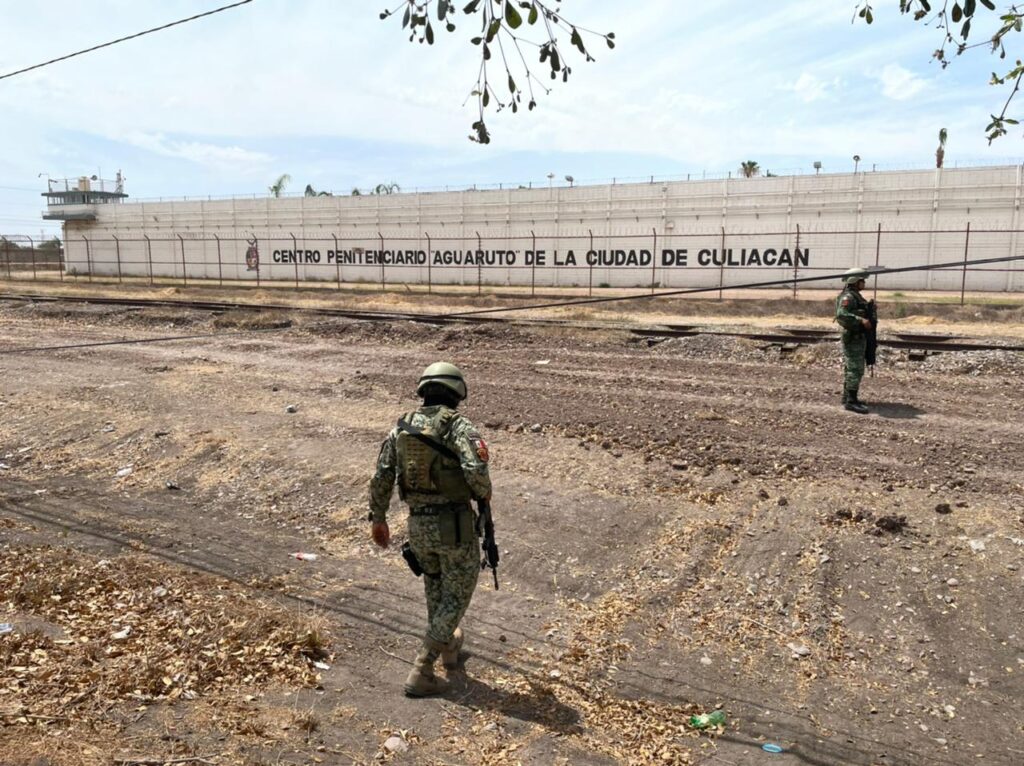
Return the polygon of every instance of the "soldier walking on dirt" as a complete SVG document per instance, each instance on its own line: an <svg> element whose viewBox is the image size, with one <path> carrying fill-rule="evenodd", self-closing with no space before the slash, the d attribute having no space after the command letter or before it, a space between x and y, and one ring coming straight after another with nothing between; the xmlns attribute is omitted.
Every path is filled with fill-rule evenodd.
<svg viewBox="0 0 1024 766"><path fill-rule="evenodd" d="M858 397L860 383L864 374L866 361L867 333L872 329L871 314L871 304L860 294L866 284L867 271L854 267L845 273L843 279L845 287L836 299L835 320L843 327L842 342L844 361L844 382L842 402L845 409L860 414L868 414L868 408Z"/></svg>
<svg viewBox="0 0 1024 766"><path fill-rule="evenodd" d="M370 516L373 542L385 549L391 538L386 518L393 487L397 480L401 499L409 505L409 548L402 551L414 573L423 573L429 626L404 687L406 696L421 697L444 693L448 683L434 674L434 665L439 656L447 669L457 668L464 637L459 625L472 597L481 570L476 519L470 500L489 500L491 493L487 445L471 422L455 409L467 396L467 387L461 371L452 364L440 362L427 366L419 380L417 393L424 401L420 408L403 416L384 440L370 484Z"/></svg>

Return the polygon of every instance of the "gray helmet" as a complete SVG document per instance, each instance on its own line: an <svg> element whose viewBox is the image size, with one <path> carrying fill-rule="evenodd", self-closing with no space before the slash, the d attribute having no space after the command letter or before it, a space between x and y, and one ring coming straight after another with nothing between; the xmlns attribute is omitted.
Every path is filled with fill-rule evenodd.
<svg viewBox="0 0 1024 766"><path fill-rule="evenodd" d="M868 271L860 267L854 267L844 272L843 283L846 285L852 285L859 281L866 280L869 275Z"/></svg>
<svg viewBox="0 0 1024 766"><path fill-rule="evenodd" d="M428 366L422 373L416 390L418 395L422 396L425 388L432 383L436 383L446 387L455 393L460 401L466 399L468 392L463 374L455 365L445 362L437 362Z"/></svg>

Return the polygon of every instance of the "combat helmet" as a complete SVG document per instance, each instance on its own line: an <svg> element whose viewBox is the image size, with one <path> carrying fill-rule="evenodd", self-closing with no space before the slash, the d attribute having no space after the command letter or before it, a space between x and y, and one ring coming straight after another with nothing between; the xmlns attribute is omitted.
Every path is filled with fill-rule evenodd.
<svg viewBox="0 0 1024 766"><path fill-rule="evenodd" d="M463 374L455 365L445 362L437 362L428 366L422 373L416 390L418 395L422 396L425 389L430 383L437 383L449 389L457 395L459 401L466 399L468 392Z"/></svg>
<svg viewBox="0 0 1024 766"><path fill-rule="evenodd" d="M843 273L843 283L846 285L852 285L859 281L868 279L869 272L863 268L859 267L854 267Z"/></svg>

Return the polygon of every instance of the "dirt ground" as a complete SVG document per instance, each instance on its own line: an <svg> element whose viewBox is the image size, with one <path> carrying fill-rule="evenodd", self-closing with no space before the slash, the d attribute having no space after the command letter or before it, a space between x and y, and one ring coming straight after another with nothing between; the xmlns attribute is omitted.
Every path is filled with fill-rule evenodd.
<svg viewBox="0 0 1024 766"><path fill-rule="evenodd" d="M706 335L657 342L618 330L370 323L290 313L251 314L0 301L0 621L13 627L0 635L0 764L339 764L380 762L458 764L1016 764L1024 762L1024 449L1024 354L1004 351L935 354L920 362L887 348L861 390L873 413L861 417L841 410L838 348L806 344L787 354L761 343ZM442 357L460 364L470 381L466 415L480 426L491 448L502 588L483 577L466 620L468 658L443 699L409 700L400 691L426 620L421 587L393 547L381 553L369 543L365 490L382 436L411 407L420 369ZM636 314L618 305L573 318L828 327L828 301L687 303L665 299ZM900 297L883 303L882 322L935 325L972 337L1021 337L1021 305L966 307L911 303ZM472 299L348 294L345 305L444 308L479 305ZM10 349L202 334L191 340L14 353ZM725 711L725 727L701 734L685 724L690 714ZM403 540L405 515L396 498L390 515L397 544Z"/></svg>

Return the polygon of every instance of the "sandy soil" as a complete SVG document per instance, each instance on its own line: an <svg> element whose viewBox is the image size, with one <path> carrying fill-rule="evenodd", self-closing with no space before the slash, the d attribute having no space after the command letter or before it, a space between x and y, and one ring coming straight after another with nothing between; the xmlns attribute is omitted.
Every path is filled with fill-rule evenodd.
<svg viewBox="0 0 1024 766"><path fill-rule="evenodd" d="M0 355L0 583L0 620L16 626L0 643L0 698L0 748L4 763L409 763L1015 764L1024 759L1024 636L1021 632L1024 554L1024 356L1007 352L934 355L919 363L889 351L862 390L874 413L864 418L840 410L838 349L806 345L784 356L764 344L703 336L651 343L619 331L375 324L311 317L10 303L0 301L0 349L213 332L216 338ZM366 484L383 433L409 407L418 371L439 357L455 360L470 378L466 414L482 428L492 447L496 521L503 555L500 592L483 578L467 619L469 658L444 699L408 701L400 689L425 619L421 588L394 548L380 553L367 541ZM961 334L1020 334L1014 308L950 315ZM757 321L823 320L821 308L746 305ZM690 714L718 707L729 717L723 730L703 735L685 726ZM268 620L259 631L226 630L207 641L189 630L252 624L254 608ZM392 529L401 542L404 514L395 500ZM161 669L173 656L190 659L182 669ZM126 655L152 665L153 674L133 668ZM773 757L760 749L768 741L786 749ZM295 551L316 552L317 561L296 561Z"/></svg>

